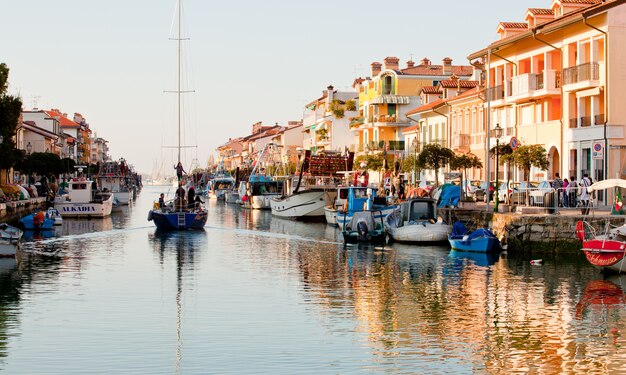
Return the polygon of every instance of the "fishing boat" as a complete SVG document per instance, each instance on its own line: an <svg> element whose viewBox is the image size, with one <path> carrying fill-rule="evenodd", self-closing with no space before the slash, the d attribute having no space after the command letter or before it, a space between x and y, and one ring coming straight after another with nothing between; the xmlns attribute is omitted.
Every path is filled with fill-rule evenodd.
<svg viewBox="0 0 626 375"><path fill-rule="evenodd" d="M437 218L435 214L435 200L428 198L413 198L408 201L403 203L391 213L385 217L385 227L391 239L397 242L412 243L425 243L444 242L448 240L448 235L451 231L452 227L444 222L442 218Z"/></svg>
<svg viewBox="0 0 626 375"><path fill-rule="evenodd" d="M41 210L36 210L36 211L19 219L20 224L22 225L25 230L48 230L53 228L55 224L55 220L49 217L47 213Z"/></svg>
<svg viewBox="0 0 626 375"><path fill-rule="evenodd" d="M589 262L594 266L602 270L621 273L626 271L626 224L618 226L613 226L609 218L602 229L598 231L586 220L581 220L576 223L576 235L582 244L582 250ZM598 190L616 188L616 204L621 210L621 198L617 199L622 193L618 190L626 187L626 180L618 179L610 179L597 182L587 187L589 193Z"/></svg>
<svg viewBox="0 0 626 375"><path fill-rule="evenodd" d="M54 206L63 217L105 217L110 215L113 205L113 194L109 192L98 191L96 182L83 177L77 177L70 180L68 184L68 189L66 193L58 196L55 199ZM79 168L79 176L82 172L82 168Z"/></svg>
<svg viewBox="0 0 626 375"><path fill-rule="evenodd" d="M46 214L49 218L53 220L53 225L58 226L62 225L63 221L62 217L60 213L57 209L53 207L49 207L46 213Z"/></svg>
<svg viewBox="0 0 626 375"><path fill-rule="evenodd" d="M341 197L342 195L346 197L343 201L344 203L340 206L335 206L337 225L341 228L351 219L355 212L367 210L375 210L376 219L384 219L384 217L393 212L397 206L387 204L386 197L378 197L375 190L371 188L358 186L352 186L348 187L338 188L338 192L337 196ZM325 209L326 217L328 218L330 208Z"/></svg>
<svg viewBox="0 0 626 375"><path fill-rule="evenodd" d="M344 239L344 243L362 243L385 244L387 235L380 210L365 210L363 211L354 212L350 219L351 220L345 220L342 228L342 234Z"/></svg>
<svg viewBox="0 0 626 375"><path fill-rule="evenodd" d="M102 163L96 176L97 183L100 190L112 192L114 194L114 198L120 205L128 205L134 196L134 179L128 166L124 159L120 159L119 161Z"/></svg>
<svg viewBox="0 0 626 375"><path fill-rule="evenodd" d="M4 223L0 224L0 225L0 257L6 257L15 256L20 247L20 241L24 232L19 229Z"/></svg>
<svg viewBox="0 0 626 375"><path fill-rule="evenodd" d="M463 252L481 252L483 253L496 251L500 249L500 240L487 228L479 228L471 232L470 233L463 223L457 221L453 225L452 233L448 237L448 239L452 249Z"/></svg>
<svg viewBox="0 0 626 375"><path fill-rule="evenodd" d="M266 163L266 159L273 159L268 155L275 150L276 146L274 143L268 143L263 148L247 181L241 181L238 190L241 205L245 208L271 210L271 199L282 195L284 183L275 178L264 173L264 169L263 165Z"/></svg>
<svg viewBox="0 0 626 375"><path fill-rule="evenodd" d="M186 202L184 198L179 195L174 199L162 204L155 202L153 209L148 212L148 221L154 221L158 230L163 230L167 231L172 230L203 229L208 217L208 213L203 203L197 202ZM177 146L178 156L178 163L181 163L181 150L184 146L181 143L181 95L186 92L182 87L182 73L181 69L182 63L181 45L182 39L181 35L182 25L182 1L179 0L177 4L178 24L177 47L178 55L177 90L173 92L177 94L177 118L178 142ZM177 187L182 190L182 182L178 181Z"/></svg>
<svg viewBox="0 0 626 375"><path fill-rule="evenodd" d="M338 153L322 152L312 156L310 150L306 150L302 161L299 174L287 186L295 186L289 195L272 198L271 203L272 215L279 217L306 220L325 220L325 208L333 202L337 194L337 187L340 180L338 174L347 168L351 170L354 157L354 153L349 153L342 155Z"/></svg>
<svg viewBox="0 0 626 375"><path fill-rule="evenodd" d="M229 175L225 174L220 174L210 180L207 189L207 196L211 199L221 200L225 200L227 192L232 191L235 187L236 182L234 178Z"/></svg>

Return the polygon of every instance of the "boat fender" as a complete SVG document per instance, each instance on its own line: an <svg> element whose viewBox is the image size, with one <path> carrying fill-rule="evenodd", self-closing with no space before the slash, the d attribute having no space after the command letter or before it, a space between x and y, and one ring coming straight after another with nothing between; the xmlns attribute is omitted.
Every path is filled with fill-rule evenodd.
<svg viewBox="0 0 626 375"><path fill-rule="evenodd" d="M534 259L536 260L531 260L530 263L532 265L541 265L542 263L542 259Z"/></svg>
<svg viewBox="0 0 626 375"><path fill-rule="evenodd" d="M153 212L151 209L148 214L148 221L152 221L153 219Z"/></svg>

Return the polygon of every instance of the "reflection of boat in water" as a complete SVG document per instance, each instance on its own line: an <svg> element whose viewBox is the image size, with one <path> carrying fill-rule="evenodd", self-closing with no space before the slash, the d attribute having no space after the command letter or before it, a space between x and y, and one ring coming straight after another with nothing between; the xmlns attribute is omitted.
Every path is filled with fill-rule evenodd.
<svg viewBox="0 0 626 375"><path fill-rule="evenodd" d="M65 236L68 235L76 235L80 234L96 232L109 231L113 229L113 222L111 216L96 220L82 219L65 219L61 228L61 235Z"/></svg>
<svg viewBox="0 0 626 375"><path fill-rule="evenodd" d="M617 275L606 279L594 280L589 281L586 285L580 300L576 306L576 318L581 319L584 314L593 310L620 309L626 304L626 295L623 288L626 284L626 276L622 275Z"/></svg>
<svg viewBox="0 0 626 375"><path fill-rule="evenodd" d="M458 251L454 249L450 251L450 257L455 258L461 260L468 260L472 261L475 265L482 266L489 266L495 264L499 258L499 252L485 252L463 251Z"/></svg>

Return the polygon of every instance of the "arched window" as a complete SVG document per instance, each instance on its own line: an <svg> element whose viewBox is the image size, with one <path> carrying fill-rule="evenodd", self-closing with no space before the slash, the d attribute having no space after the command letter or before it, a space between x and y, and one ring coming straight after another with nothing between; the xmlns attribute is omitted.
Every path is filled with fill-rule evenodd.
<svg viewBox="0 0 626 375"><path fill-rule="evenodd" d="M389 95L393 94L393 76L389 75L387 75L383 77L383 95Z"/></svg>

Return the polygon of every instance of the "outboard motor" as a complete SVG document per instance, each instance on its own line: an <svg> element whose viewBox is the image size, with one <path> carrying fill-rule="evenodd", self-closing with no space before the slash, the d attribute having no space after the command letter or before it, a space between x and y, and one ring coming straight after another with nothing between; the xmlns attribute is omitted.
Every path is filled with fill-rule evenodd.
<svg viewBox="0 0 626 375"><path fill-rule="evenodd" d="M359 240L363 241L367 240L368 234L368 230L367 223L363 221L361 221L357 223L357 227L358 235Z"/></svg>

